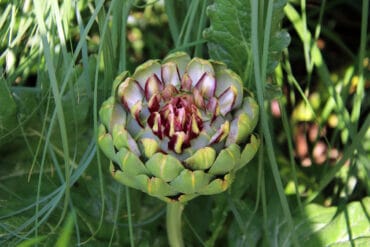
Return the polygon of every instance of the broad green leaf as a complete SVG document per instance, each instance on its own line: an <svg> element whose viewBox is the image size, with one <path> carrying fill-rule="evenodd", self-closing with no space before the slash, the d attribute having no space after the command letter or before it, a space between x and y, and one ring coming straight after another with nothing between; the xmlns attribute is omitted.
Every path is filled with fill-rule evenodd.
<svg viewBox="0 0 370 247"><path fill-rule="evenodd" d="M295 230L292 234L286 226L286 222L282 219L281 220L271 219L269 223L270 226L269 243L278 243L278 246L292 246L291 237L293 233L300 241L301 246L313 247L318 246L367 246L362 244L370 242L370 220L369 216L370 210L370 197L366 197L361 201L352 202L342 206L327 207L316 204L308 204L303 210L302 215L295 217Z"/></svg>
<svg viewBox="0 0 370 247"><path fill-rule="evenodd" d="M341 245L351 246L351 243L355 244L367 239L368 244L370 241L370 220L369 216L370 210L370 198L366 197L362 201L352 202L343 207L331 207L327 208L322 206L314 205L308 205L304 211L305 215L296 225L296 233L302 241L302 245L307 246L330 246Z"/></svg>
<svg viewBox="0 0 370 247"><path fill-rule="evenodd" d="M239 74L245 80L250 79L252 62L251 38L251 11L250 0L215 0L215 3L209 7L207 12L209 16L211 25L204 33L205 38L209 41L208 44L209 52L212 59L223 61L233 70ZM288 46L290 41L290 37L288 33L280 30L280 23L283 16L283 8L286 4L286 0L278 0L274 2L270 40L269 55L267 72L271 73L277 65L281 50Z"/></svg>

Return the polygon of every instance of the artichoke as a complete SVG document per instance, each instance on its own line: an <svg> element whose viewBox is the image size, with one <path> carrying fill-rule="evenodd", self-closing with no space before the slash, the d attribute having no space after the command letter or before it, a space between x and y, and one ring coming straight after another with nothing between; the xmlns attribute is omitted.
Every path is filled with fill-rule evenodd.
<svg viewBox="0 0 370 247"><path fill-rule="evenodd" d="M254 98L244 95L241 78L220 62L198 58L191 59L186 53L178 52L168 56L161 62L157 60L150 60L139 66L131 77L125 71L117 77L113 83L112 96L103 103L99 112L100 120L98 143L104 153L111 161L110 169L114 178L125 185L135 188L168 202L178 201L184 202L200 195L208 195L223 192L230 186L236 171L249 162L255 154L259 145L259 140L252 132L258 121L259 108Z"/></svg>

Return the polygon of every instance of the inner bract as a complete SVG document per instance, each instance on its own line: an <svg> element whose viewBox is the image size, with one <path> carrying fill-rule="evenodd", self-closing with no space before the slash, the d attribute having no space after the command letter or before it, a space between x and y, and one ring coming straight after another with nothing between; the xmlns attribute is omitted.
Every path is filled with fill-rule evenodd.
<svg viewBox="0 0 370 247"><path fill-rule="evenodd" d="M182 95L174 96L166 103L158 109L150 109L150 115L148 119L148 126L152 129L153 133L161 139L165 137L169 138L168 148L178 153L179 153L185 148L190 146L190 141L198 136L203 127L203 123L201 118L201 114L194 103L194 97L190 94L184 94Z"/></svg>

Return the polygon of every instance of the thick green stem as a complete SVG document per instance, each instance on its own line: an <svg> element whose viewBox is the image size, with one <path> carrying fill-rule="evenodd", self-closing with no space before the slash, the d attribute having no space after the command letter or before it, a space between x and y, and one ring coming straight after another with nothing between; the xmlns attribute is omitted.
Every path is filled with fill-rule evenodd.
<svg viewBox="0 0 370 247"><path fill-rule="evenodd" d="M184 206L182 203L178 202L172 202L167 204L167 217L166 221L167 229L167 233L170 247L183 247L184 245L182 237L181 224L181 217Z"/></svg>

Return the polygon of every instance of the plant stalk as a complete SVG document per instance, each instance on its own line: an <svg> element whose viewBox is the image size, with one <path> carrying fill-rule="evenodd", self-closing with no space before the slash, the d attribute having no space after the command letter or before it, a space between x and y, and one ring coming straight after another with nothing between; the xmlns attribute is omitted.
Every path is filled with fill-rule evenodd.
<svg viewBox="0 0 370 247"><path fill-rule="evenodd" d="M183 203L177 202L169 202L171 203L167 203L167 216L166 220L167 232L169 244L172 247L184 247L183 238L182 239L181 221L181 217L184 207Z"/></svg>

